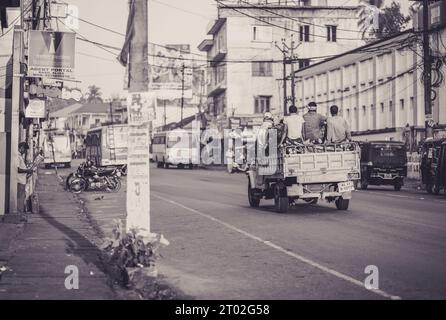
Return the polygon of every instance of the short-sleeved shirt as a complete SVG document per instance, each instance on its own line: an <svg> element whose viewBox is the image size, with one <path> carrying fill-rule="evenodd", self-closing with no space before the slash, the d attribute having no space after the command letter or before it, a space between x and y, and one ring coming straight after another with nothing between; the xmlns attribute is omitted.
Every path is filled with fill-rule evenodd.
<svg viewBox="0 0 446 320"><path fill-rule="evenodd" d="M346 120L339 116L335 116L328 119L327 120L327 141L330 143L334 143L343 141L346 139L351 139L351 134L349 126Z"/></svg>
<svg viewBox="0 0 446 320"><path fill-rule="evenodd" d="M17 183L22 184L26 184L27 178L27 174L25 173L17 173ZM18 160L18 168L25 170L27 169L26 163L22 155L20 154L19 153Z"/></svg>
<svg viewBox="0 0 446 320"><path fill-rule="evenodd" d="M327 119L326 117L316 112L307 112L303 117L305 121L304 127L304 131L305 139L308 140L315 140L322 139L322 128L324 123Z"/></svg>
<svg viewBox="0 0 446 320"><path fill-rule="evenodd" d="M302 138L302 129L305 122L304 118L301 116L297 114L292 114L284 117L284 123L287 125L288 131L287 137L290 139L295 139Z"/></svg>

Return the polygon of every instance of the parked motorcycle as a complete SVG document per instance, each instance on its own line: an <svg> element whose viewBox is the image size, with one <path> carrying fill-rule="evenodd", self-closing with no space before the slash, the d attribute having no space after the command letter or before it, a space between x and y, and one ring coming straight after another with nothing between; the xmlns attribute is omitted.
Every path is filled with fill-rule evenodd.
<svg viewBox="0 0 446 320"><path fill-rule="evenodd" d="M80 193L89 190L104 190L108 192L118 192L121 187L121 183L120 178L122 173L120 168L97 168L88 164L88 162L80 165L77 171L69 175L66 180L67 190L68 190L74 193Z"/></svg>

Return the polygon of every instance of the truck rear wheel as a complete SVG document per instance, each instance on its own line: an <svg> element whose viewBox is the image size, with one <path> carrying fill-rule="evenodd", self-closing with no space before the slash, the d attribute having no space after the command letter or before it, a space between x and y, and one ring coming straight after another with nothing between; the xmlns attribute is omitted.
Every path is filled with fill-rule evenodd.
<svg viewBox="0 0 446 320"><path fill-rule="evenodd" d="M280 186L281 185L276 185L275 188L274 197L275 211L279 213L285 213L288 211L289 203L289 199L287 195L286 197L286 190L285 188Z"/></svg>
<svg viewBox="0 0 446 320"><path fill-rule="evenodd" d="M348 210L349 204L350 199L344 199L341 197L340 197L335 201L336 207L339 210Z"/></svg>

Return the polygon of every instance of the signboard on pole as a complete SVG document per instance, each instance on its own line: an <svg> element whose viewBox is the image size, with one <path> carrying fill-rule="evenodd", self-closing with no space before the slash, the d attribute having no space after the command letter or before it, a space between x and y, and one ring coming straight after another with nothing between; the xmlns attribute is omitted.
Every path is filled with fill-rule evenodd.
<svg viewBox="0 0 446 320"><path fill-rule="evenodd" d="M150 140L150 123L155 117L155 113L156 99L154 94L150 92L137 92L133 93L129 93L127 98L128 108L128 123L129 127L128 136L128 163L127 186L127 230L134 228L144 228L146 232L150 232L150 215L146 214L150 211L150 178L149 174L150 164L149 150Z"/></svg>
<svg viewBox="0 0 446 320"><path fill-rule="evenodd" d="M128 114L128 120L129 126L137 126L148 125L150 121L153 121L155 117L156 103L156 98L153 92L141 92L137 93L130 93L127 98Z"/></svg>
<svg viewBox="0 0 446 320"><path fill-rule="evenodd" d="M45 118L45 100L36 99L32 99L28 101L30 102L29 103L25 110L25 117L28 118Z"/></svg>
<svg viewBox="0 0 446 320"><path fill-rule="evenodd" d="M75 56L75 33L34 30L29 30L29 50L28 73L28 77L34 77L49 78L61 80L74 80Z"/></svg>

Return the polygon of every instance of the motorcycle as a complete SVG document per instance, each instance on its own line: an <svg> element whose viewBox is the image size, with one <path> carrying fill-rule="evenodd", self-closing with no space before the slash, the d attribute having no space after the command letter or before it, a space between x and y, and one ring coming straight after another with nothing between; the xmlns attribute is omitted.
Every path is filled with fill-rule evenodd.
<svg viewBox="0 0 446 320"><path fill-rule="evenodd" d="M122 176L122 172L120 168L106 168L108 169L97 168L93 166L89 166L88 164L82 164L75 173L69 175L66 180L67 189L71 192L77 194L89 190L104 190L108 192L117 192L121 189L121 184L120 177Z"/></svg>

